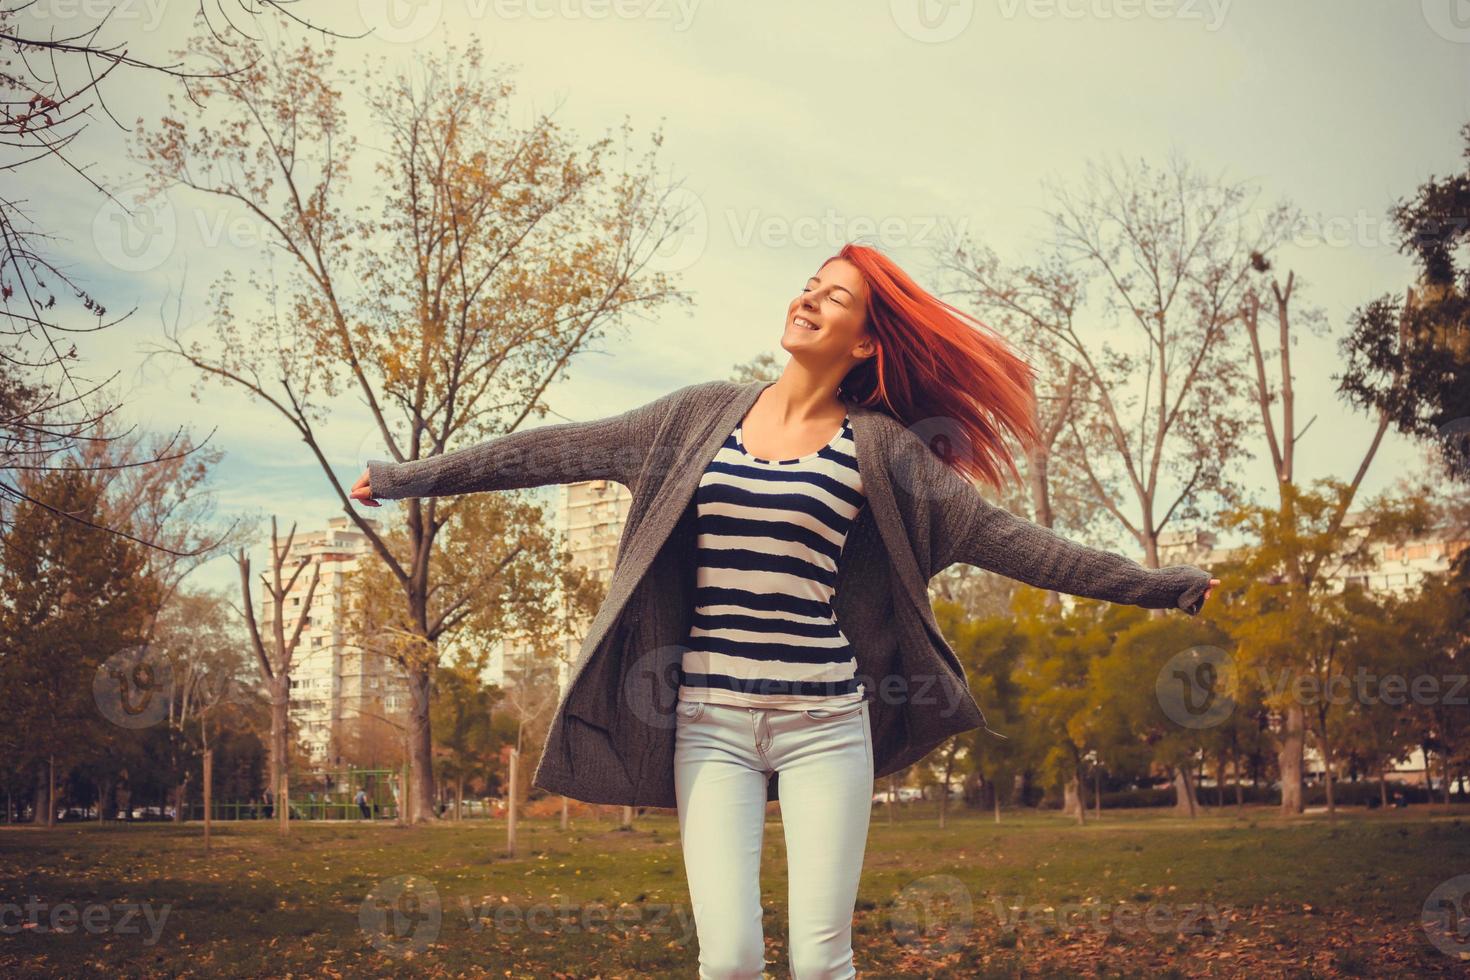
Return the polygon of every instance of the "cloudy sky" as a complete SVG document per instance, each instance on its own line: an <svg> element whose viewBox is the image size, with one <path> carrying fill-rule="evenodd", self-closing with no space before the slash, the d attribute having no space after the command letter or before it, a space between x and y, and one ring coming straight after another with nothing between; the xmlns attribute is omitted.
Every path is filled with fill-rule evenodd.
<svg viewBox="0 0 1470 980"><path fill-rule="evenodd" d="M515 64L521 118L558 107L560 123L589 142L629 118L640 136L662 124L666 138L660 159L696 202L703 220L677 261L695 306L632 325L627 340L581 362L549 399L559 419L588 419L632 407L682 385L727 375L732 365L779 348L785 305L820 261L853 236L880 245L927 285L938 287L929 250L938 220L960 223L1009 262L1031 261L1047 229L1048 187L1077 187L1090 161L1143 160L1160 165L1174 152L1208 175L1255 185L1262 206L1288 200L1312 218L1315 229L1278 253L1283 266L1296 270L1302 300L1322 308L1332 329L1327 339L1303 338L1297 363L1301 418L1321 415L1301 447L1299 477L1350 476L1373 427L1333 396L1336 343L1354 306L1406 285L1413 268L1397 251L1385 211L1429 177L1463 169L1459 128L1470 119L1470 5L1460 0L1052 0L877 0L782 3L613 0L357 0L295 4L341 32L374 34L339 45L353 57L407 65L414 52L477 35L491 60ZM182 291L178 326L200 325L213 277L259 260L251 228L180 192L133 226L78 181L37 183L31 169L25 193L59 232L72 272L118 311L137 307L129 321L82 344L96 378L116 371L128 421L168 432L181 422L228 452L216 481L222 515L271 512L313 528L340 510L314 460L273 411L217 386L194 404L184 368L142 359ZM104 6L116 6L108 30L136 55L162 59L188 37L195 0L38 0L28 16L63 33L87 24ZM361 407L347 398L324 433L346 484L377 451ZM167 88L155 77L137 73L115 83L108 101L123 121L159 119ZM99 122L74 154L123 185L137 173L118 129ZM1383 489L1420 458L1418 449L1391 435L1365 485ZM231 586L234 566L222 557L199 571L196 585ZM1264 489L1270 476L1259 458L1241 478Z"/></svg>

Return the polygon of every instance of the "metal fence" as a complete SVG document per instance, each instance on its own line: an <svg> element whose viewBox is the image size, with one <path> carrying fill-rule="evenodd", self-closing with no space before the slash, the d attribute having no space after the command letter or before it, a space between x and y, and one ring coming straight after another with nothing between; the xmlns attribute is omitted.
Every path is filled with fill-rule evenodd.
<svg viewBox="0 0 1470 980"><path fill-rule="evenodd" d="M290 818L306 820L397 820L399 815L399 780L407 781L409 769L349 769L329 770L292 776L288 782ZM211 819L218 820L277 819L274 802L259 799L251 801L212 802ZM204 804L196 803L190 806L190 819L204 819ZM360 802L357 798L360 789L366 798Z"/></svg>

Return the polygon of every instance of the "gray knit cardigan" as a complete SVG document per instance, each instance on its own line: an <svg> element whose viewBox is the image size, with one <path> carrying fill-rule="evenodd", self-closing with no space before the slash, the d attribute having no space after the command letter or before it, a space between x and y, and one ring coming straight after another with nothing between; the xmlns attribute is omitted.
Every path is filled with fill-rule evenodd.
<svg viewBox="0 0 1470 980"><path fill-rule="evenodd" d="M674 808L674 711L681 658L692 620L697 552L694 495L706 465L766 384L715 381L689 385L623 414L586 422L563 423L518 431L460 450L408 463L368 462L371 492L378 499L431 497L610 478L633 494L607 595L591 623L556 710L532 785L584 802ZM915 432L884 412L850 404L849 411L865 498L842 552L833 599L838 621L853 647L869 706L876 779L920 760L948 737L981 727L995 735L971 694L964 670L935 623L928 598L927 581L954 562L965 562L1041 588L1118 603L1198 613L1210 575L1188 564L1151 570L1128 558L1078 544L984 501L973 484L941 460ZM767 800L778 799L778 774L769 776Z"/></svg>

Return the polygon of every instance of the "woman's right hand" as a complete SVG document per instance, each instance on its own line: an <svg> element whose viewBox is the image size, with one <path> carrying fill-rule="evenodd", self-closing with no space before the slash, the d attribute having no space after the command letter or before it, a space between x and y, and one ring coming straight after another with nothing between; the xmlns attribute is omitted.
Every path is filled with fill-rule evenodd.
<svg viewBox="0 0 1470 980"><path fill-rule="evenodd" d="M365 469L363 473L351 490L350 497L363 502L369 506L376 507L381 506L380 502L373 498L369 480L369 471Z"/></svg>

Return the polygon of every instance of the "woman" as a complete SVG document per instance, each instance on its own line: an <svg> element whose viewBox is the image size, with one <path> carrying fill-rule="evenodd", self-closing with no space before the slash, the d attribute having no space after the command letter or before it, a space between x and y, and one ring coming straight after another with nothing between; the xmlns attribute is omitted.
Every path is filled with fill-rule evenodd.
<svg viewBox="0 0 1470 980"><path fill-rule="evenodd" d="M1081 546L983 501L971 479L1000 485L1003 468L1017 473L1003 436L1035 440L1031 370L1001 339L968 326L959 311L922 290L885 255L850 243L818 269L788 306L782 345L791 358L775 383L708 382L689 386L620 416L518 432L444 456L398 464L373 460L352 490L353 499L424 497L590 479L615 479L634 492L612 581L564 692L533 784L583 801L676 807L698 934L701 977L759 977L765 967L758 872L767 800L779 799L789 862L790 966L795 977L854 977L851 924L867 834L873 780L912 763L953 734L986 725L957 659L934 623L924 583L955 560L972 563L1047 589L1196 614L1216 580L1191 565L1149 570L1125 557Z"/></svg>

